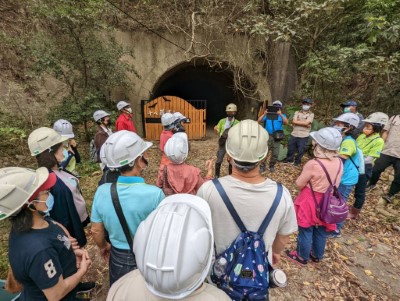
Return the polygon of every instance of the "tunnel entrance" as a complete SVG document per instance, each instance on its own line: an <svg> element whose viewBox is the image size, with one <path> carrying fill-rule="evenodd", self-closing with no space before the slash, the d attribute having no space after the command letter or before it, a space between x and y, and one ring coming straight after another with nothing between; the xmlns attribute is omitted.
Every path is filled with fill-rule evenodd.
<svg viewBox="0 0 400 301"><path fill-rule="evenodd" d="M238 93L234 88L234 77L232 71L222 67L211 67L206 63L200 63L196 62L183 63L173 68L164 74L157 82L153 90L153 98L168 95L177 96L186 100L207 100L207 126L215 125L221 118L225 117L225 109L226 105L232 102L238 105L238 120L244 115L249 106L249 101L244 97L242 93ZM196 107L196 101L192 104Z"/></svg>

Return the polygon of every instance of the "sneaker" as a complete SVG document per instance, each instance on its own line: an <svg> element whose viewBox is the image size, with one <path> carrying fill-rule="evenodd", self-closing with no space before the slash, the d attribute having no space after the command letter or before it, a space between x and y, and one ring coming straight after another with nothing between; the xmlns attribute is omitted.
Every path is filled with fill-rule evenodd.
<svg viewBox="0 0 400 301"><path fill-rule="evenodd" d="M270 166L272 167L269 167L269 170L272 174L275 170L275 167L274 166Z"/></svg>
<svg viewBox="0 0 400 301"><path fill-rule="evenodd" d="M285 160L281 161L281 163L286 164L293 164L293 161L288 161L287 159L283 159Z"/></svg>
<svg viewBox="0 0 400 301"><path fill-rule="evenodd" d="M87 293L94 289L96 287L96 283L94 282L80 282L77 286L77 293Z"/></svg>
<svg viewBox="0 0 400 301"><path fill-rule="evenodd" d="M293 250L293 251L286 250L288 251L285 252L288 258L295 263L300 265L303 266L307 265L307 261L301 258L297 255L297 251Z"/></svg>
<svg viewBox="0 0 400 301"><path fill-rule="evenodd" d="M312 255L312 253L310 253L310 257L311 261L315 263L319 263L320 261L320 259Z"/></svg>
<svg viewBox="0 0 400 301"><path fill-rule="evenodd" d="M381 197L389 203L392 203L393 201L393 195L389 194L386 194Z"/></svg>
<svg viewBox="0 0 400 301"><path fill-rule="evenodd" d="M366 192L368 192L374 190L376 187L376 185L367 185L366 188Z"/></svg>
<svg viewBox="0 0 400 301"><path fill-rule="evenodd" d="M328 233L327 236L328 239L333 239L342 237L341 232L338 232L335 231Z"/></svg>

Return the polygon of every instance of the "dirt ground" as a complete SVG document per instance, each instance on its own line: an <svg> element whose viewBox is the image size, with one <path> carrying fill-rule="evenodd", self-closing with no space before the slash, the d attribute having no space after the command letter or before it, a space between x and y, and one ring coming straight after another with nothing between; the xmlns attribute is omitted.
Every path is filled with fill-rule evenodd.
<svg viewBox="0 0 400 301"><path fill-rule="evenodd" d="M382 216L376 212L377 206L382 189L388 188L386 183L380 183L378 189L368 194L366 203L359 220L346 222L342 238L328 241L324 260L318 264L309 264L305 267L300 267L289 261L282 255L282 261L278 266L288 274L289 283L286 289L271 289L271 300L400 300L400 264L399 209L399 204L384 207L394 215L388 217ZM97 301L105 301L108 290L108 265L100 259L97 248L89 237L88 249L94 263L85 279L98 282L97 290L91 294L91 299ZM211 134L212 138L202 141L190 141L190 155L187 162L204 169L205 160L214 157L217 149L217 139ZM291 191L292 197L296 197L297 191L294 183L302 168L277 163L275 173L265 175L282 183ZM81 177L81 185L85 198L90 206L101 173L92 165L91 170ZM144 175L147 183L154 184L156 178L158 166L161 158L157 141L149 151L150 164ZM296 234L291 236L291 245L287 247L291 249L296 246ZM222 175L227 174L227 166L224 162L221 171ZM85 144L81 148L88 148Z"/></svg>

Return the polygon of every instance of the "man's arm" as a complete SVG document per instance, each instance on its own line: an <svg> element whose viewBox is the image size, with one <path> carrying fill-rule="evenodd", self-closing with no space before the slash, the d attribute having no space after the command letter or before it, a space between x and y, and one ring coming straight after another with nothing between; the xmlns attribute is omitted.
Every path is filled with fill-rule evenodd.
<svg viewBox="0 0 400 301"><path fill-rule="evenodd" d="M386 142L388 135L388 131L386 130L384 130L382 134L382 139Z"/></svg>
<svg viewBox="0 0 400 301"><path fill-rule="evenodd" d="M92 222L91 233L92 236L94 241L98 247L99 247L101 256L103 260L107 260L109 256L110 248L111 247L109 243L105 240L105 234L104 227L103 223L100 223Z"/></svg>
<svg viewBox="0 0 400 301"><path fill-rule="evenodd" d="M281 254L285 247L289 242L290 238L290 235L283 235L277 234L274 241L272 246L272 250L273 254L272 253L273 259L273 260L272 264L275 265L279 263Z"/></svg>

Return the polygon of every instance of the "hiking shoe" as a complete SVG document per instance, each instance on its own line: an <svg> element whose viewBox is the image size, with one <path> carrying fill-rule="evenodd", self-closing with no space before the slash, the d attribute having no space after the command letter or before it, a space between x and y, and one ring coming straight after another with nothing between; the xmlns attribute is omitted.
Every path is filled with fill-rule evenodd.
<svg viewBox="0 0 400 301"><path fill-rule="evenodd" d="M392 203L393 201L393 195L389 194L386 194L381 197L389 203Z"/></svg>
<svg viewBox="0 0 400 301"><path fill-rule="evenodd" d="M295 263L300 265L303 266L307 265L307 261L301 258L297 255L297 251L293 250L293 251L286 250L288 251L285 252L288 258Z"/></svg>
<svg viewBox="0 0 400 301"><path fill-rule="evenodd" d="M289 161L285 159L282 161L281 162L281 163L286 164L293 164L293 161Z"/></svg>
<svg viewBox="0 0 400 301"><path fill-rule="evenodd" d="M368 192L374 190L376 187L376 185L367 185L366 188L366 192Z"/></svg>
<svg viewBox="0 0 400 301"><path fill-rule="evenodd" d="M327 236L328 239L333 239L342 237L341 232L338 232L335 231L328 233Z"/></svg>
<svg viewBox="0 0 400 301"><path fill-rule="evenodd" d="M269 170L272 174L275 170L275 167L274 166L270 166L272 167L269 167Z"/></svg>
<svg viewBox="0 0 400 301"><path fill-rule="evenodd" d="M96 285L96 283L94 282L80 282L77 286L77 293L87 293L94 289Z"/></svg>
<svg viewBox="0 0 400 301"><path fill-rule="evenodd" d="M320 261L320 259L312 255L312 253L310 253L310 257L311 261L315 263L319 263Z"/></svg>

